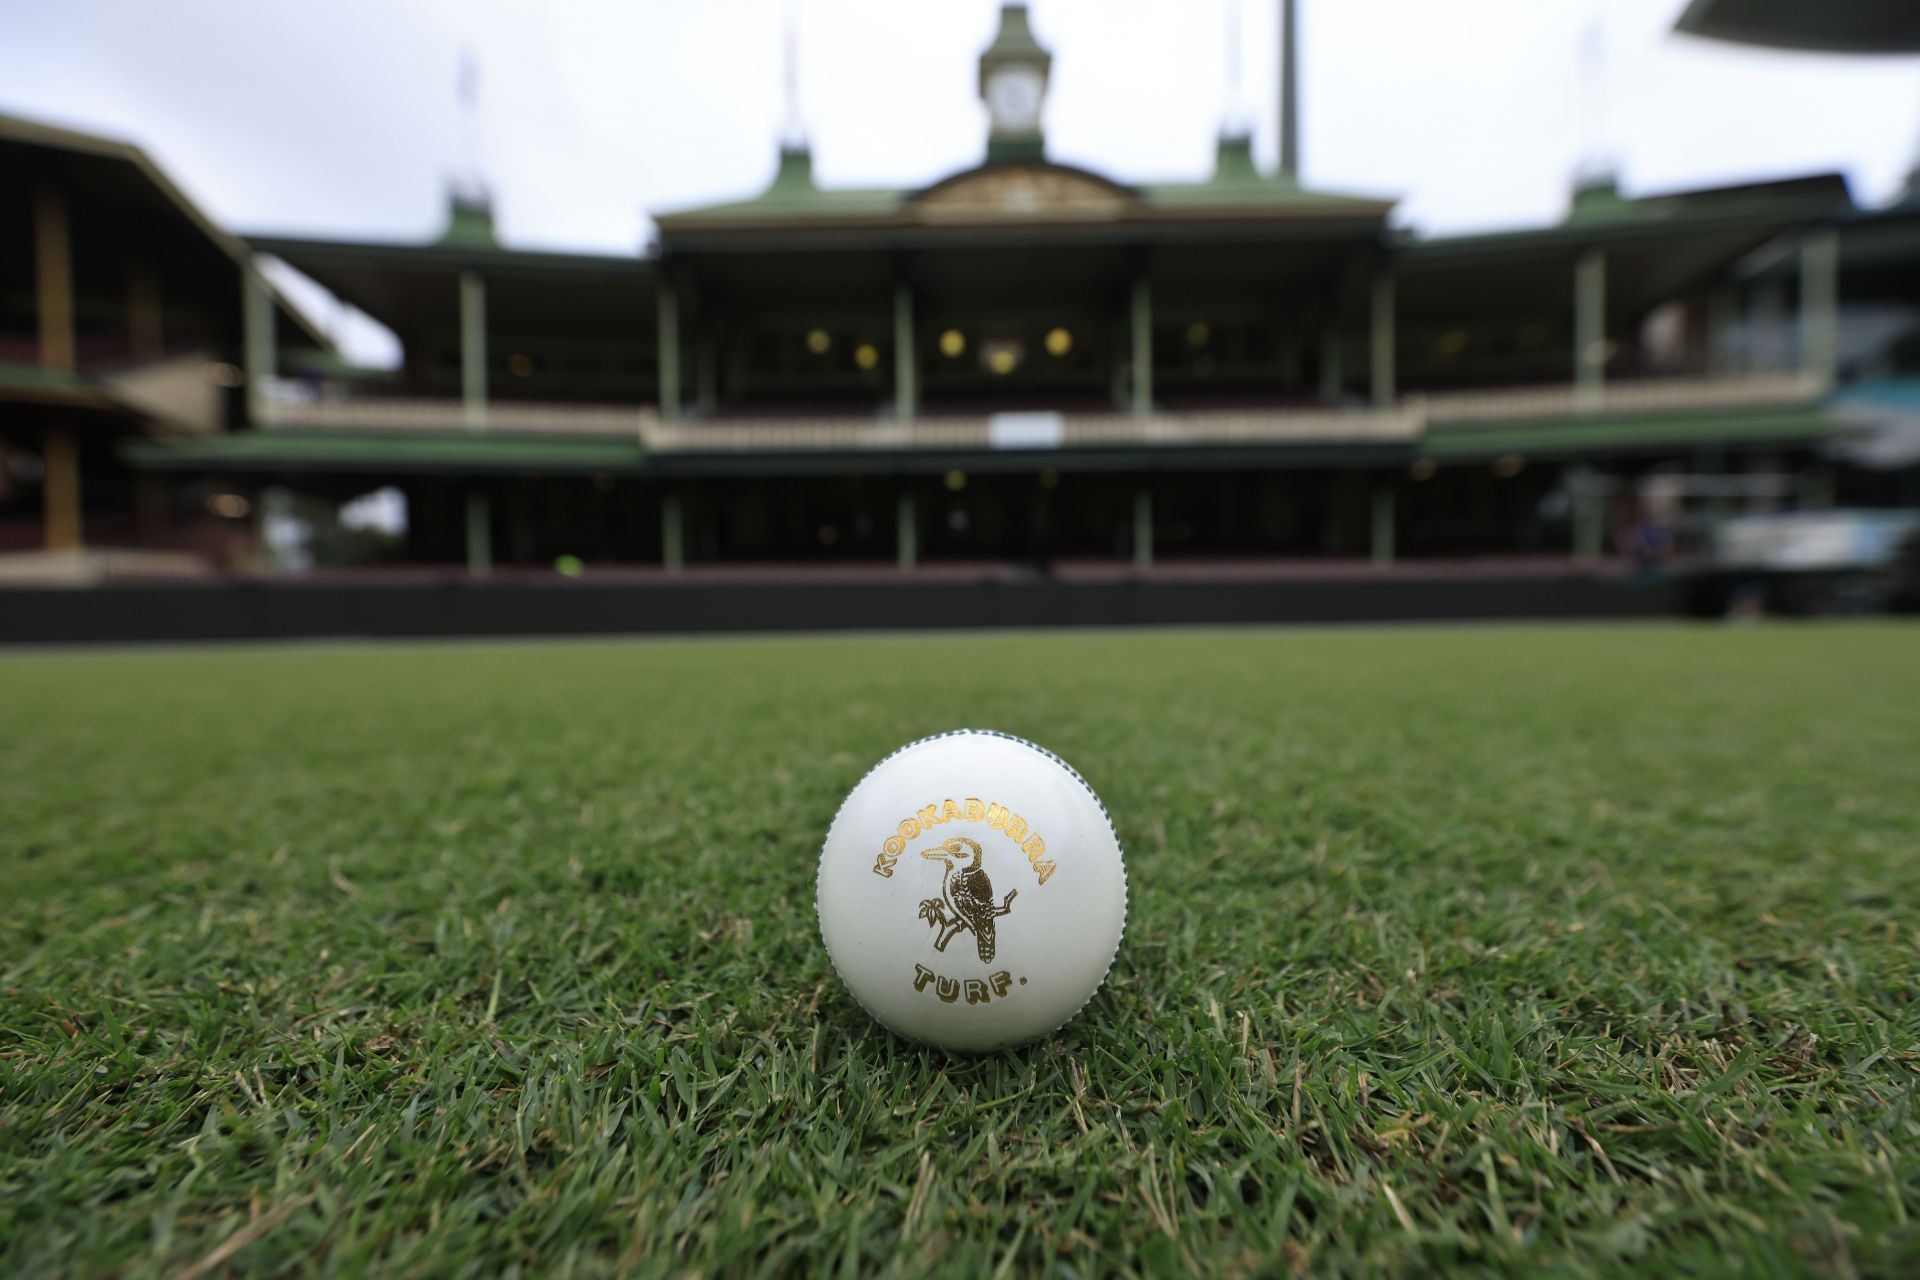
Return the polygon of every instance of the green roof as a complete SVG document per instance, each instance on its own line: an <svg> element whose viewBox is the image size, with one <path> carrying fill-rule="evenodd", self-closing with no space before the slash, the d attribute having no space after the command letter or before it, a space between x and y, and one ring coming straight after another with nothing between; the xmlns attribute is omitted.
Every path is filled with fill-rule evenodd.
<svg viewBox="0 0 1920 1280"><path fill-rule="evenodd" d="M911 221L914 203L937 189L945 189L976 174L1024 168L1070 173L1111 187L1119 198L1135 200L1144 215L1272 214L1279 216L1308 212L1384 218L1394 202L1367 196L1309 190L1290 180L1262 175L1254 164L1248 140L1224 138L1218 148L1215 174L1201 182L1128 185L1043 159L994 161L951 175L923 188L824 189L814 182L810 154L805 148L783 148L774 178L764 192L752 198L656 215L668 239L675 228L788 223L796 227L847 222L896 223ZM1030 215L1024 210L1008 219L1017 222Z"/></svg>
<svg viewBox="0 0 1920 1280"><path fill-rule="evenodd" d="M1144 202L1153 209L1178 210L1334 210L1345 209L1385 216L1394 202L1374 197L1306 189L1290 178L1263 175L1254 163L1250 137L1222 136L1217 146L1215 171L1208 181L1146 185L1137 189Z"/></svg>
<svg viewBox="0 0 1920 1280"><path fill-rule="evenodd" d="M1694 232L1739 232L1768 235L1797 226L1833 221L1851 216L1855 211L1844 178L1836 173L1801 178L1624 198L1610 182L1577 190L1567 217L1556 225L1457 235L1408 238L1399 249L1401 258L1416 263L1454 257L1498 256L1525 249L1552 250Z"/></svg>
<svg viewBox="0 0 1920 1280"><path fill-rule="evenodd" d="M1000 21L995 38L981 56L982 62L989 64L1005 61L1031 61L1049 63L1052 55L1038 40L1032 31L1026 3L1004 3L1001 8Z"/></svg>
<svg viewBox="0 0 1920 1280"><path fill-rule="evenodd" d="M1618 451L1707 444L1815 442L1838 435L1849 429L1813 407L1780 411L1744 411L1736 413L1618 416L1430 427L1420 444L1424 453L1437 458L1493 457L1510 453L1540 455Z"/></svg>
<svg viewBox="0 0 1920 1280"><path fill-rule="evenodd" d="M346 432L255 430L230 435L170 441L142 441L125 445L122 456L137 465L166 469L279 472L356 471L421 473L425 472L499 471L565 473L638 470L644 455L637 441L534 438L466 433L399 435Z"/></svg>

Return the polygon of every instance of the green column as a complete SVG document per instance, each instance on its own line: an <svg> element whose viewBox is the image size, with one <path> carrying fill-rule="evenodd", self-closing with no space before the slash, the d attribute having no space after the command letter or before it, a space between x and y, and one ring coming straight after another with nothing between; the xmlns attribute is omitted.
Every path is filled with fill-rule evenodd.
<svg viewBox="0 0 1920 1280"><path fill-rule="evenodd" d="M1395 282L1391 267L1382 264L1374 273L1371 290L1370 384L1373 403L1379 407L1389 407L1396 397Z"/></svg>
<svg viewBox="0 0 1920 1280"><path fill-rule="evenodd" d="M1807 233L1802 242L1800 256L1800 311L1799 316L1800 360L1802 371L1825 382L1831 381L1836 371L1839 249L1838 233L1831 227Z"/></svg>
<svg viewBox="0 0 1920 1280"><path fill-rule="evenodd" d="M915 500L911 493L903 492L899 495L897 509L897 549L898 567L903 572L911 572L917 566L917 516Z"/></svg>
<svg viewBox="0 0 1920 1280"><path fill-rule="evenodd" d="M1143 486L1135 491L1133 519L1133 545L1135 569L1139 571L1151 570L1154 559L1154 538L1151 491Z"/></svg>
<svg viewBox="0 0 1920 1280"><path fill-rule="evenodd" d="M680 573L684 567L684 535L681 502L678 494L670 492L664 495L662 503L662 553L663 567L670 573Z"/></svg>
<svg viewBox="0 0 1920 1280"><path fill-rule="evenodd" d="M490 573L492 562L490 501L487 494L480 490L470 490L466 496L465 509L467 565L470 576L485 577Z"/></svg>
<svg viewBox="0 0 1920 1280"><path fill-rule="evenodd" d="M1574 354L1576 399L1584 405L1596 405L1603 393L1606 352L1605 305L1605 256L1602 250L1591 249L1582 253L1576 261L1574 271Z"/></svg>
<svg viewBox="0 0 1920 1280"><path fill-rule="evenodd" d="M916 416L918 405L918 383L917 352L912 290L910 284L903 280L895 285L893 339L895 359L895 416L904 421Z"/></svg>
<svg viewBox="0 0 1920 1280"><path fill-rule="evenodd" d="M459 308L462 400L464 424L471 430L484 430L487 407L487 364L486 307L484 282L476 271L462 271L459 282Z"/></svg>
<svg viewBox="0 0 1920 1280"><path fill-rule="evenodd" d="M1376 478L1371 495L1371 554L1374 565L1383 566L1393 563L1395 550L1395 505L1393 488L1387 483Z"/></svg>
<svg viewBox="0 0 1920 1280"><path fill-rule="evenodd" d="M1135 278L1132 291L1131 315L1132 388L1131 411L1136 416L1145 417L1152 413L1153 388L1152 317L1150 280L1143 269Z"/></svg>
<svg viewBox="0 0 1920 1280"><path fill-rule="evenodd" d="M660 416L668 421L680 416L680 357L678 300L674 284L663 275L660 281L658 295L658 395Z"/></svg>
<svg viewBox="0 0 1920 1280"><path fill-rule="evenodd" d="M272 296L256 263L250 260L243 268L243 356L248 416L252 424L259 425L263 418L268 383L274 376L277 361L274 306Z"/></svg>

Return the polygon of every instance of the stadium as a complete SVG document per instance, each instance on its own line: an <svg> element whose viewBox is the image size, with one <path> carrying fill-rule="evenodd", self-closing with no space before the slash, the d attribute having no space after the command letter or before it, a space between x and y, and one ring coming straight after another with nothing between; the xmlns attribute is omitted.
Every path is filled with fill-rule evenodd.
<svg viewBox="0 0 1920 1280"><path fill-rule="evenodd" d="M12 119L3 160L24 194L8 230L10 454L20 458L3 536L27 571L130 577L333 567L553 579L555 565L605 575L780 580L783 570L898 571L919 582L1343 578L1503 576L1516 583L1588 578L1654 539L1660 552L1700 552L1730 514L1910 506L1917 500L1909 424L1920 186L1889 207L1859 208L1835 173L1627 198L1598 160L1576 183L1559 224L1499 233L1421 237L1393 228L1391 198L1303 187L1290 122L1278 173L1256 170L1245 118L1224 122L1210 179L1143 187L1048 160L1042 122L1051 58L1022 5L1008 5L978 67L989 136L981 163L918 190L838 190L815 183L805 130L790 118L770 185L731 204L655 212L656 242L629 257L521 251L500 242L478 177L455 183L443 236L425 245L306 239L217 229L135 148ZM395 369L349 366L270 284L262 263L283 264L389 329L403 352ZM340 529L338 509L377 491L405 514L383 539ZM1669 609L1672 591L1630 604L1602 589L1588 608Z"/></svg>
<svg viewBox="0 0 1920 1280"><path fill-rule="evenodd" d="M1210 178L1154 186L1051 160L1044 113L1072 3L978 4L977 88L992 131L978 162L933 183L868 191L815 182L805 130L791 119L762 189L657 211L651 247L622 256L511 248L468 181L430 244L323 238L220 226L138 147L17 114L0 121L0 574L0 1274L11 1276L1913 1275L1919 1265L1920 679L1911 618L1786 618L1782 578L1887 573L1803 540L1909 519L1920 201L1858 201L1836 173L1634 196L1591 169L1551 226L1416 236L1381 194L1306 187L1296 141L1263 173L1239 118L1224 121ZM117 16L149 62L207 43L239 83L245 22L354 51L428 11L342 2L324 30L294 11L129 4L23 14L20 27L66 79ZM1910 4L1671 0L1658 35L1852 67L1920 44ZM395 336L392 367L349 359L323 297ZM1789 568L1726 564L1725 546L1783 530ZM732 12L659 4L641 20L738 24ZM463 34L502 15L461 4L431 20ZM569 64L631 71L607 40ZM1710 619L1677 617L1729 575Z"/></svg>

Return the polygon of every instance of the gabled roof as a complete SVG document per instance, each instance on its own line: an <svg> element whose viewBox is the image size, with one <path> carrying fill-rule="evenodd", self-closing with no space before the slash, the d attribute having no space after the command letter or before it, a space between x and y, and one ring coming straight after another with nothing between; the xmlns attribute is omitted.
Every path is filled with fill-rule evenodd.
<svg viewBox="0 0 1920 1280"><path fill-rule="evenodd" d="M1259 174L1246 140L1222 140L1213 176L1202 182L1127 185L1078 167L1044 160L991 160L917 189L826 189L814 183L810 154L803 148L783 149L773 181L758 197L655 215L665 242L677 232L752 228L760 232L828 228L899 228L964 222L970 226L1134 222L1164 223L1229 217L1240 219L1336 218L1383 223L1394 202L1370 197L1308 190L1293 182Z"/></svg>
<svg viewBox="0 0 1920 1280"><path fill-rule="evenodd" d="M173 220L215 255L227 259L237 270L251 259L244 242L212 221L140 147L128 142L0 112L0 151L10 146L62 156L63 170L91 183L98 199L112 200L161 220ZM288 300L269 284L284 328L323 349L331 349L330 341ZM239 307L239 293L234 291L234 306Z"/></svg>
<svg viewBox="0 0 1920 1280"><path fill-rule="evenodd" d="M1724 231L1744 235L1772 235L1797 227L1836 222L1853 214L1854 208L1844 178L1836 173L1784 180L1671 192L1636 198L1623 197L1610 184L1578 192L1564 221L1548 226L1461 235L1411 238L1402 246L1402 258L1416 262L1478 256L1503 256L1532 249L1555 251L1674 235Z"/></svg>

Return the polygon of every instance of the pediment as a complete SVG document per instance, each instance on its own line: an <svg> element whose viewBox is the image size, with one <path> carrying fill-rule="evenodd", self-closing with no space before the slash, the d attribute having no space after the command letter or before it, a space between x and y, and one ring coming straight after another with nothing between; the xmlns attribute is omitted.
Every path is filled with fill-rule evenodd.
<svg viewBox="0 0 1920 1280"><path fill-rule="evenodd" d="M1119 217L1135 204L1135 196L1125 188L1096 175L1064 166L1035 163L990 166L955 175L926 190L913 201L913 208L925 221L1066 219L1093 220Z"/></svg>

